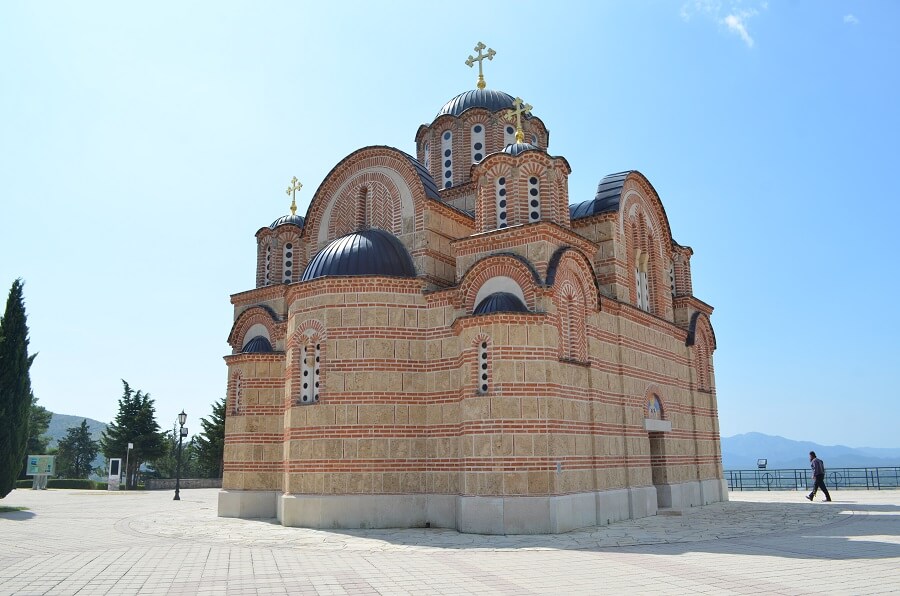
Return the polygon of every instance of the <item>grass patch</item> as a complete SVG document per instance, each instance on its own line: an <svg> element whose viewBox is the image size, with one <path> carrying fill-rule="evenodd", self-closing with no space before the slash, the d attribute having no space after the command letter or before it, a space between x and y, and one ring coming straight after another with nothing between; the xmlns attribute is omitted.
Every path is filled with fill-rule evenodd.
<svg viewBox="0 0 900 596"><path fill-rule="evenodd" d="M0 506L0 513L6 513L27 510L27 507L17 506Z"/></svg>

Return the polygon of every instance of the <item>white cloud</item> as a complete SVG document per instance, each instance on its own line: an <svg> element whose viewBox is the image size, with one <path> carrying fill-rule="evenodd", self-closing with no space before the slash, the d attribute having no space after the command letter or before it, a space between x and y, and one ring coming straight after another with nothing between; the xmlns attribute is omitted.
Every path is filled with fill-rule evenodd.
<svg viewBox="0 0 900 596"><path fill-rule="evenodd" d="M855 25L859 24L859 19L852 14L848 14L843 17L843 22L848 24Z"/></svg>
<svg viewBox="0 0 900 596"><path fill-rule="evenodd" d="M744 23L745 14L743 13L738 15L734 14L727 15L722 21L728 28L730 30L738 34L747 45L747 46L752 48L754 45L754 41L748 32Z"/></svg>
<svg viewBox="0 0 900 596"><path fill-rule="evenodd" d="M680 15L683 20L687 22L694 16L699 16L714 22L718 25L739 36L749 48L754 47L755 42L748 29L748 20L768 9L768 1L764 0L752 2L747 2L743 0L724 0L728 7L723 7L723 0L688 0L681 5ZM754 4L757 8L747 8L747 4Z"/></svg>

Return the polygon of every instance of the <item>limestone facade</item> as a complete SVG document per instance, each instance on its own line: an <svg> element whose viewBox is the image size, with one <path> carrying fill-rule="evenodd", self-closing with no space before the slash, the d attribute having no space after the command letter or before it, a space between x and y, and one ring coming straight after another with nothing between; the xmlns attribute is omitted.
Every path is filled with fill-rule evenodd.
<svg viewBox="0 0 900 596"><path fill-rule="evenodd" d="M313 527L446 527L477 533L557 532L657 513L658 507L688 507L725 499L712 356L716 340L709 320L713 308L692 295L690 262L692 250L675 242L660 198L645 176L634 170L602 179L595 202L569 206L566 159L548 154L549 131L535 115L524 119L524 143L510 142L506 114L513 97L497 93L501 104L470 91L471 102L443 112L416 133L417 158L386 145L362 148L339 162L317 189L305 218L289 217L257 231L256 288L232 296L235 315L229 339L225 465L220 516L278 517L284 524ZM381 230L398 240L410 257L415 275L399 275L393 270L333 274L333 268L315 276L315 256L332 250L335 261L352 257L334 247L367 230ZM489 307L506 299L517 308Z"/></svg>

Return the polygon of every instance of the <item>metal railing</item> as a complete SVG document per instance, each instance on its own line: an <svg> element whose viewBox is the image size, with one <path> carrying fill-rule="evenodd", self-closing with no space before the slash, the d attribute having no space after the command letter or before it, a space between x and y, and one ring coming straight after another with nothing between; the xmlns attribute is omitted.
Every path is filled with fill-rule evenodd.
<svg viewBox="0 0 900 596"><path fill-rule="evenodd" d="M749 470L725 470L724 474L727 481L729 490L811 490L813 483L809 469L753 469ZM900 488L900 467L874 467L870 468L834 468L826 470L825 482L829 490L842 489L858 489L875 490Z"/></svg>

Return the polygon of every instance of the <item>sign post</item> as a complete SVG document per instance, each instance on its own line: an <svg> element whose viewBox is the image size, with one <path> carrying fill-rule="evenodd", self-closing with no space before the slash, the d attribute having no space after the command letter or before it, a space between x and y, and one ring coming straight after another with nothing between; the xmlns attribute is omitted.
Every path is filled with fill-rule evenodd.
<svg viewBox="0 0 900 596"><path fill-rule="evenodd" d="M55 456L51 455L28 455L28 465L26 471L26 476L33 476L32 490L45 490L47 487L47 481L48 477L55 474Z"/></svg>
<svg viewBox="0 0 900 596"><path fill-rule="evenodd" d="M108 481L108 490L113 491L119 490L121 467L121 458L113 458L109 460Z"/></svg>

